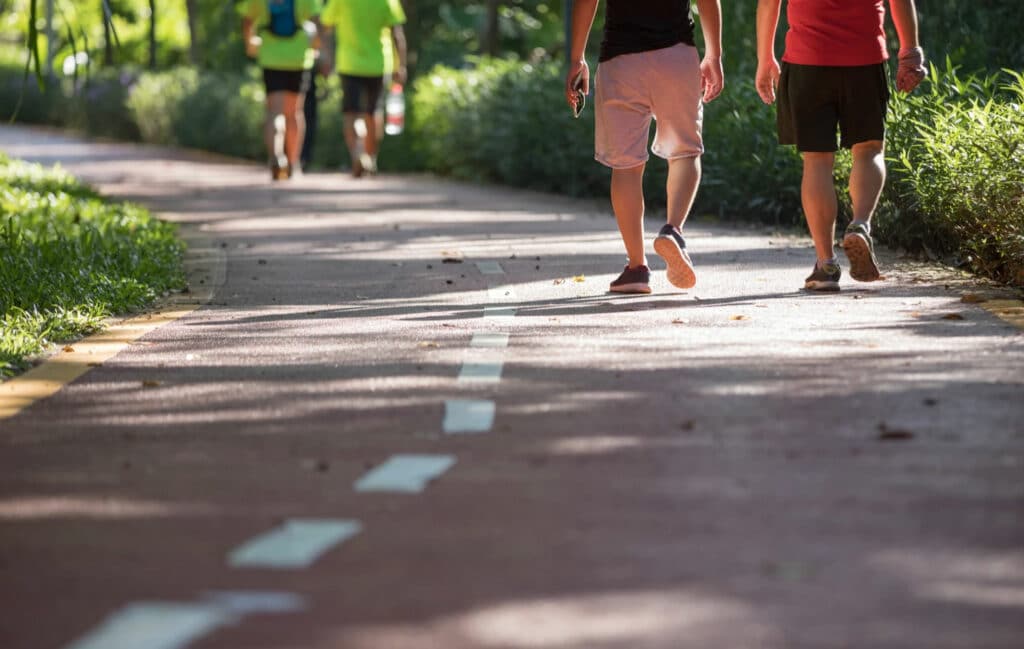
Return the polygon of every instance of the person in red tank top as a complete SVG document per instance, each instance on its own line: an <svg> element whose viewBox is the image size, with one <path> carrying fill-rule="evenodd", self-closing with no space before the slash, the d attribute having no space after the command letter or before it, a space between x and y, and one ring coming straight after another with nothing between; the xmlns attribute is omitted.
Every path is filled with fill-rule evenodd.
<svg viewBox="0 0 1024 649"><path fill-rule="evenodd" d="M818 258L804 285L807 290L838 291L841 269L833 253L838 203L833 178L838 129L840 146L851 149L853 163L849 187L854 217L844 234L842 245L849 261L851 278L860 281L881 280L869 228L885 179L884 142L886 109L889 96L883 0L788 0L787 11L788 29L781 68L775 56L774 43L782 0L759 0L757 10L758 68L754 84L766 105L778 100L777 119L780 144L795 144L803 159L802 204ZM914 0L888 0L900 44L896 89L910 93L925 77L924 54L918 43L917 13Z"/></svg>

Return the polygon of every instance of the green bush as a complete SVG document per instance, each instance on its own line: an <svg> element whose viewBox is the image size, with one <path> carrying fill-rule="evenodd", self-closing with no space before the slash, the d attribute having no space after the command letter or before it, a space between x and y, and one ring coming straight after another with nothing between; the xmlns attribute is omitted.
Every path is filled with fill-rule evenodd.
<svg viewBox="0 0 1024 649"><path fill-rule="evenodd" d="M49 344L66 341L100 328L105 317L142 308L163 291L184 284L180 266L183 245L174 237L174 226L152 218L144 209L129 204L107 202L60 170L49 170L0 157L0 376L8 376L26 367L28 357L42 352Z"/></svg>
<svg viewBox="0 0 1024 649"><path fill-rule="evenodd" d="M879 214L879 233L890 243L913 250L923 250L935 257L949 257L977 272L1024 287L1024 120L1021 110L1024 99L1024 75L1014 72L992 76L960 75L949 63L943 72L933 66L929 79L919 93L895 98L890 122L889 155L890 178Z"/></svg>

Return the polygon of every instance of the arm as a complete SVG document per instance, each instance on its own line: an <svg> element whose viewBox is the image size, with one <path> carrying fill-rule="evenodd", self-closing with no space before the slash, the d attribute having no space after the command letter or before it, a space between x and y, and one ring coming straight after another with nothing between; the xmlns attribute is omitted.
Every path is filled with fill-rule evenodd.
<svg viewBox="0 0 1024 649"><path fill-rule="evenodd" d="M325 77L329 77L332 73L334 69L334 60L335 52L333 26L324 25L321 19L320 26L321 30L319 33L321 41L321 47L319 61L319 65L320 73Z"/></svg>
<svg viewBox="0 0 1024 649"><path fill-rule="evenodd" d="M568 44L570 55L570 63L565 82L565 91L567 100L570 106L575 106L575 94L574 87L577 77L581 80L583 93L589 94L590 79L589 69L584 57L587 43L597 10L598 0L574 0L572 18L571 40Z"/></svg>
<svg viewBox="0 0 1024 649"><path fill-rule="evenodd" d="M924 52L919 43L917 14L914 0L889 0L889 4L893 22L896 29L900 44L896 82L897 88L904 92L912 92L926 75Z"/></svg>
<svg viewBox="0 0 1024 649"><path fill-rule="evenodd" d="M407 48L406 39L402 25L394 25L391 29L392 38L395 50L398 58L396 67L393 76L393 80L398 83L404 85L407 79Z"/></svg>
<svg viewBox="0 0 1024 649"><path fill-rule="evenodd" d="M775 56L775 39L780 13L781 0L759 0L757 5L756 24L758 66L755 79L755 85L759 95L766 104L774 103L776 96L776 88L781 74L779 64Z"/></svg>
<svg viewBox="0 0 1024 649"><path fill-rule="evenodd" d="M704 36L705 50L703 59L700 66L701 72L701 85L704 103L710 102L720 94L724 85L724 74L722 66L722 41L721 37L722 25L720 0L697 0L701 28Z"/></svg>
<svg viewBox="0 0 1024 649"><path fill-rule="evenodd" d="M260 38L255 32L255 24L253 19L249 16L244 16L242 20L242 32L246 55L251 58L255 58L258 54L260 43Z"/></svg>

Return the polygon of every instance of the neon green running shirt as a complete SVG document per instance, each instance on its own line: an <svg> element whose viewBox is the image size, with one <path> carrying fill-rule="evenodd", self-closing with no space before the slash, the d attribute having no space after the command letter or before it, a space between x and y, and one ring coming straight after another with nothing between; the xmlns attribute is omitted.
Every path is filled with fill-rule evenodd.
<svg viewBox="0 0 1024 649"><path fill-rule="evenodd" d="M303 23L319 15L321 8L321 0L294 0L295 16L300 29L290 38L276 36L268 30L269 15L268 0L249 0L244 7L244 15L254 21L256 32L262 40L257 59L258 65L264 69L287 70L303 70L312 68L315 60L315 55L310 42L310 36L302 27Z"/></svg>
<svg viewBox="0 0 1024 649"><path fill-rule="evenodd" d="M339 73L367 77L387 75L393 71L394 57L390 28L405 23L406 19L400 0L329 0L321 16L322 24L335 28L336 52L335 67Z"/></svg>

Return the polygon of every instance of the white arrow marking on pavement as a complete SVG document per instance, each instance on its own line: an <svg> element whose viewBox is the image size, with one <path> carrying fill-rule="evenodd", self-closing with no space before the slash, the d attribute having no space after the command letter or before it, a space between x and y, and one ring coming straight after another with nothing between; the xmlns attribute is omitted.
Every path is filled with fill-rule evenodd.
<svg viewBox="0 0 1024 649"><path fill-rule="evenodd" d="M305 568L312 564L321 555L334 546L358 534L362 528L361 524L354 520L311 519L290 519L281 526L251 539L231 552L228 559L231 566L283 569Z"/></svg>
<svg viewBox="0 0 1024 649"><path fill-rule="evenodd" d="M495 402L488 400L447 400L445 404L445 415L443 423L443 432L451 434L488 432L492 427L495 415Z"/></svg>
<svg viewBox="0 0 1024 649"><path fill-rule="evenodd" d="M491 306L483 308L483 316L485 319L490 318L508 318L516 315L516 308L501 306Z"/></svg>
<svg viewBox="0 0 1024 649"><path fill-rule="evenodd" d="M483 261L475 263L482 274L504 274L504 270L498 262L492 261Z"/></svg>
<svg viewBox="0 0 1024 649"><path fill-rule="evenodd" d="M427 484L444 473L457 461L453 455L434 455L396 454L380 465L371 470L355 483L355 490L361 492L388 492L421 493Z"/></svg>
<svg viewBox="0 0 1024 649"><path fill-rule="evenodd" d="M237 616L227 609L214 603L205 604L160 602L139 602L128 605L112 614L97 628L67 647L69 649L179 649L213 630L236 620Z"/></svg>
<svg viewBox="0 0 1024 649"><path fill-rule="evenodd" d="M497 301L506 300L511 300L516 299L516 294L512 285L497 285L488 287L488 295L489 299Z"/></svg>
<svg viewBox="0 0 1024 649"><path fill-rule="evenodd" d="M496 383L500 381L503 365L503 361L498 361L490 362L464 362L457 379L457 383Z"/></svg>
<svg viewBox="0 0 1024 649"><path fill-rule="evenodd" d="M475 333L470 342L470 347L507 347L509 340L509 333Z"/></svg>

